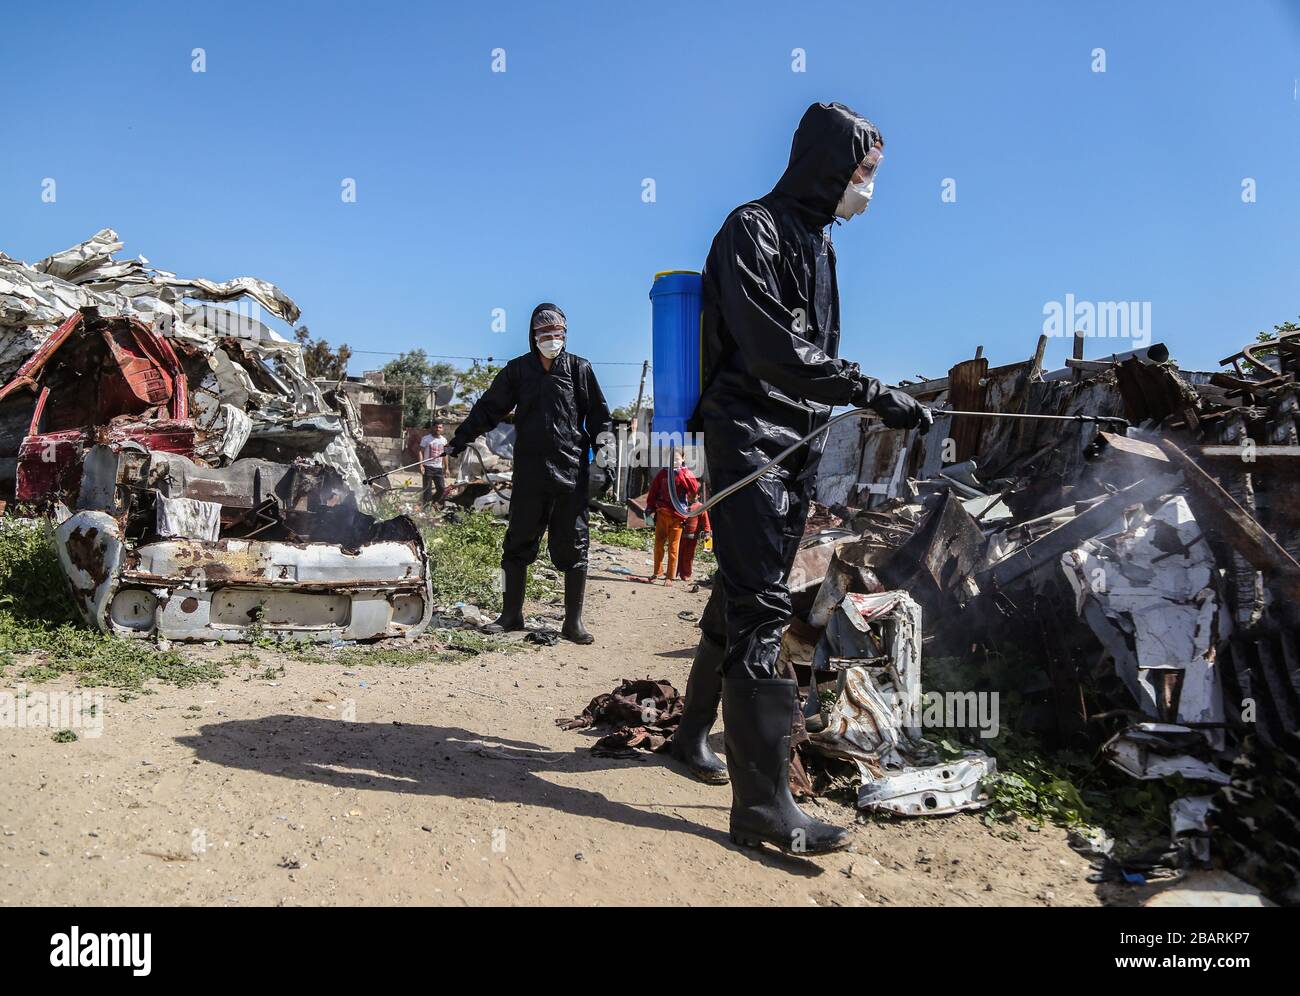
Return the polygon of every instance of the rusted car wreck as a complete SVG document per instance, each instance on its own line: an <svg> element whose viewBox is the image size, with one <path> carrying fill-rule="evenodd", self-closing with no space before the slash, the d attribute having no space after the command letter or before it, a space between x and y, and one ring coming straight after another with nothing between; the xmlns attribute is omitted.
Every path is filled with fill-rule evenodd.
<svg viewBox="0 0 1300 996"><path fill-rule="evenodd" d="M305 376L297 346L235 313L159 296L151 325L138 318L139 287L124 308L94 269L80 271L97 289L77 299L62 280L47 276L59 270L59 255L31 268L5 259L1 275L42 303L78 303L51 333L40 335L38 323L2 333L0 354L27 353L0 392L0 429L22 440L9 446L14 501L54 513L57 552L78 609L90 624L115 635L183 640L249 640L264 636L321 641L417 636L427 627L433 610L424 542L406 517L380 521L362 476L369 462L345 399L334 399L338 412ZM218 298L253 290L295 319L298 310L275 289L243 277L234 289L196 281L184 291ZM108 258L120 244L101 235L60 256L122 266ZM36 326L34 349L21 348Z"/></svg>

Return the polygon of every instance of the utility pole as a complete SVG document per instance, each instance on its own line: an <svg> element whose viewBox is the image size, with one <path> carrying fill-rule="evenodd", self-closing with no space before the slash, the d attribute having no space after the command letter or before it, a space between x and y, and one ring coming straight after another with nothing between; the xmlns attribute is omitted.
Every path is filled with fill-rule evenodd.
<svg viewBox="0 0 1300 996"><path fill-rule="evenodd" d="M628 443L630 447L635 448L635 436L638 426L644 394L644 390L650 364L646 359L643 364L636 403L634 408L628 436ZM620 454L616 479L617 483L616 492L616 500L621 502L627 499L626 493L628 478L630 471L630 453Z"/></svg>

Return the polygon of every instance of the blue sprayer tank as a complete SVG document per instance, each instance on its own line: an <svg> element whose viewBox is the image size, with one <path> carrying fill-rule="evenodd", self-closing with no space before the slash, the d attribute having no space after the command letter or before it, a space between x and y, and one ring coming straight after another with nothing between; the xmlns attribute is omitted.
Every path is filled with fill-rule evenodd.
<svg viewBox="0 0 1300 996"><path fill-rule="evenodd" d="M654 433L686 433L686 425L698 402L701 390L700 349L702 279L699 273L691 271L667 271L656 274L649 296L652 304L652 344Z"/></svg>

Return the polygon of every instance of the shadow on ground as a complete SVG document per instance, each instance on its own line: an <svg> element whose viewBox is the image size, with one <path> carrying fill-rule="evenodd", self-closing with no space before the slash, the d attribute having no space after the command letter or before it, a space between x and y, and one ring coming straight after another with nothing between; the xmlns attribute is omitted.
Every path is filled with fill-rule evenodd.
<svg viewBox="0 0 1300 996"><path fill-rule="evenodd" d="M364 723L305 716L277 715L248 720L233 720L201 726L196 734L178 737L177 742L193 750L200 761L260 772L266 775L360 791L374 790L528 805L639 828L692 835L731 848L727 835L666 813L611 800L602 793L554 783L538 775L548 772L579 773L626 767L628 762L580 752L553 751L534 743L483 735L462 728L425 725ZM791 859L771 851L744 851L748 857L797 874L816 875L821 870L805 859ZM675 806L679 809L725 808L730 799L723 789L715 806Z"/></svg>
<svg viewBox="0 0 1300 996"><path fill-rule="evenodd" d="M558 784L537 776L544 772L580 773L627 766L627 762L580 753L551 751L538 744L483 735L460 728L424 725L363 723L302 716L278 715L249 720L235 720L201 726L197 734L176 738L179 743L194 750L200 760L289 779L316 782L339 789L374 790L524 804L651 829L688 833L721 842L726 836L666 814L612 800L598 792Z"/></svg>

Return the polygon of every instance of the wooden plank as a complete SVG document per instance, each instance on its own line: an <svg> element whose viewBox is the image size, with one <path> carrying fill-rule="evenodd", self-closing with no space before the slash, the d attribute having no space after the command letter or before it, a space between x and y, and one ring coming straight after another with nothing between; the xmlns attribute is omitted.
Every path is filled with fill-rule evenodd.
<svg viewBox="0 0 1300 996"><path fill-rule="evenodd" d="M948 376L949 384L949 407L955 410L981 412L986 410L988 360L981 357L959 363L950 369ZM955 441L955 457L953 462L959 463L970 459L979 453L979 444L986 424L989 420L976 417L962 416L953 416L948 436Z"/></svg>
<svg viewBox="0 0 1300 996"><path fill-rule="evenodd" d="M1122 454L1147 460L1157 464L1164 465L1162 469L1168 470L1169 458L1160 447L1151 442L1114 433L1102 431L1098 435L1107 443L1107 448Z"/></svg>
<svg viewBox="0 0 1300 996"><path fill-rule="evenodd" d="M1208 464L1218 473L1230 471L1243 472L1257 472L1265 470L1293 475L1297 483L1300 483L1300 446L1290 445L1255 445L1250 452L1251 458L1248 462L1244 457L1247 451L1239 445L1227 444L1210 444L1190 449L1189 455L1198 462Z"/></svg>

